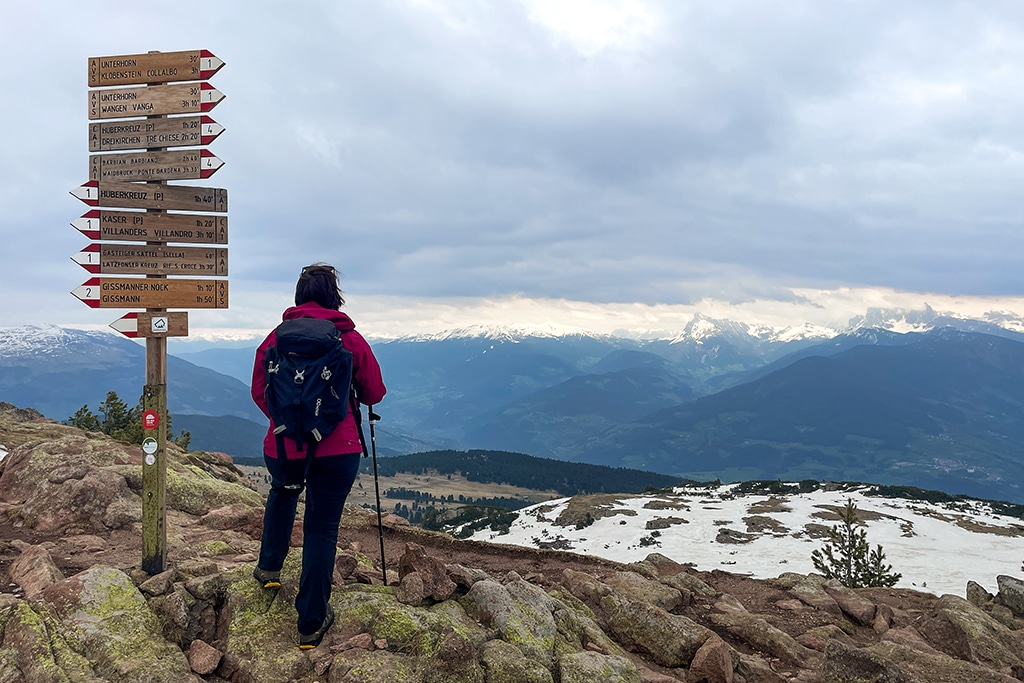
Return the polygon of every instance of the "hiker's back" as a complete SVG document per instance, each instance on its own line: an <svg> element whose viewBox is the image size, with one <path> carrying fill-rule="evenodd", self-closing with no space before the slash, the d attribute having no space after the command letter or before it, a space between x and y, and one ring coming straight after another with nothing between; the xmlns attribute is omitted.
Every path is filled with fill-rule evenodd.
<svg viewBox="0 0 1024 683"><path fill-rule="evenodd" d="M293 440L298 451L304 450L306 444L318 443L336 429L349 412L353 361L352 355L343 345L340 332L331 320L309 317L286 319L276 328L274 342L266 350L264 360L266 405L276 437Z"/></svg>

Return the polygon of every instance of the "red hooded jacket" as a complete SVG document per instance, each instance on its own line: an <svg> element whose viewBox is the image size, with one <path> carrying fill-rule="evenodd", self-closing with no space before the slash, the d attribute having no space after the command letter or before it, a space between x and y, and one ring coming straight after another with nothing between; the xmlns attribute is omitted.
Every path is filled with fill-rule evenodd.
<svg viewBox="0 0 1024 683"><path fill-rule="evenodd" d="M283 320L307 317L331 320L342 334L342 344L353 356L353 383L360 403L371 406L379 403L386 393L380 367L367 342L355 328L354 324L347 314L337 310L325 309L312 301L298 306L288 308L282 315ZM325 437L317 446L315 457L363 452L354 415L351 410L338 427ZM273 330L256 350L251 389L253 400L270 420L265 394L266 384L264 361L267 349L275 343L276 336ZM277 440L273 432L275 426L271 420L264 442L264 451L267 456L277 458ZM285 458L290 459L304 458L306 454L297 450L297 444L290 439L285 439Z"/></svg>

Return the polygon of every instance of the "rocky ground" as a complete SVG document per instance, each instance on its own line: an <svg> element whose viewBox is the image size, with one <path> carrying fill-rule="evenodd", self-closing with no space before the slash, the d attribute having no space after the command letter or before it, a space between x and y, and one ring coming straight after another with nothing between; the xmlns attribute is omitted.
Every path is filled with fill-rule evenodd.
<svg viewBox="0 0 1024 683"><path fill-rule="evenodd" d="M339 617L322 646L305 654L295 647L293 607L298 553L291 554L280 594L262 593L249 576L259 548L261 498L225 455L171 451L168 469L168 570L154 578L139 570L142 451L99 434L86 434L7 404L0 404L0 443L10 452L0 466L0 681L40 681L327 681L518 682L665 682L1002 681L1024 680L1024 583L1000 576L998 596L972 584L959 596L941 596L901 589L847 589L812 575L787 574L773 580L757 580L725 572L697 572L680 564L687 559L653 555L631 566L571 553L462 541L412 527L396 516L385 515L384 534L388 587L381 585L377 516L358 507L345 510L332 604ZM292 545L302 545L298 527Z"/></svg>

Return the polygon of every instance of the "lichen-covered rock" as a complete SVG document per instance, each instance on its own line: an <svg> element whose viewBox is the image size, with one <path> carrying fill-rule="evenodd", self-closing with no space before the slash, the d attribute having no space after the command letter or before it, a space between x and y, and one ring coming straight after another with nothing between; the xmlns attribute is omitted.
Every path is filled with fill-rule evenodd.
<svg viewBox="0 0 1024 683"><path fill-rule="evenodd" d="M579 652L559 658L558 667L561 683L593 683L597 681L604 683L641 683L641 677L636 667L628 658L612 655L606 655L593 652Z"/></svg>
<svg viewBox="0 0 1024 683"><path fill-rule="evenodd" d="M200 682L192 673L183 652L163 638L159 621L140 592L124 573L115 569L98 567L87 570L45 589L40 597L46 605L56 624L53 629L76 652L88 658L98 675L111 682L124 683L165 683Z"/></svg>
<svg viewBox="0 0 1024 683"><path fill-rule="evenodd" d="M683 596L679 590L644 577L635 572L616 572L605 578L604 583L628 599L649 602L667 611L671 611L683 603Z"/></svg>
<svg viewBox="0 0 1024 683"><path fill-rule="evenodd" d="M543 591L527 583L516 575L506 578L505 584L491 579L475 583L463 600L470 614L476 618L487 627L495 629L503 639L518 647L524 656L541 663L550 668L552 664L557 629L553 614L554 608L553 599Z"/></svg>
<svg viewBox="0 0 1024 683"><path fill-rule="evenodd" d="M614 640L629 651L647 653L658 665L674 668L688 666L699 647L711 636L711 631L684 616L672 614L649 603L630 600L614 591L611 587L584 573L566 569L563 573L563 582L567 590L593 610L598 622Z"/></svg>
<svg viewBox="0 0 1024 683"><path fill-rule="evenodd" d="M974 581L968 581L966 587L966 598L978 607L983 608L990 604L994 596L978 583Z"/></svg>
<svg viewBox="0 0 1024 683"><path fill-rule="evenodd" d="M840 616L841 608L834 598L825 591L825 579L819 575L811 574L806 576L794 575L797 579L788 588L789 592L795 597L813 608L831 613L836 616Z"/></svg>
<svg viewBox="0 0 1024 683"><path fill-rule="evenodd" d="M552 673L548 668L535 661L524 658L521 651L515 646L505 641L496 639L485 643L481 649L480 660L485 673L485 683L553 683Z"/></svg>
<svg viewBox="0 0 1024 683"><path fill-rule="evenodd" d="M850 681L871 681L875 683L912 683L936 681L949 681L977 683L1019 683L1019 679L1008 674L945 655L925 652L885 641L863 649L853 648L833 640L826 650L826 657L822 669L822 683L846 683Z"/></svg>
<svg viewBox="0 0 1024 683"><path fill-rule="evenodd" d="M1024 618L1024 582L1014 577L1006 575L997 575L998 595L1000 604L1010 609L1014 616L1018 618Z"/></svg>
<svg viewBox="0 0 1024 683"><path fill-rule="evenodd" d="M5 655L0 653L0 673L4 670L4 659L8 662L12 670L8 677L0 679L5 681L23 680L27 683L48 683L52 681L80 681L99 682L88 659L70 647L65 639L56 632L57 625L53 617L45 612L36 612L27 602L19 601L10 608L3 630Z"/></svg>

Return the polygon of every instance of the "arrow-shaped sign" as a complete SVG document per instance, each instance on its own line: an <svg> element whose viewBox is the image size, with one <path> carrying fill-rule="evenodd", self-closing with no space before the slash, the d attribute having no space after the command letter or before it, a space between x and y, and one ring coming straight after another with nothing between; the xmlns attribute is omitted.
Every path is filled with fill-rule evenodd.
<svg viewBox="0 0 1024 683"><path fill-rule="evenodd" d="M95 90L89 90L89 120L172 114L209 112L225 97L222 93L207 82L201 82Z"/></svg>
<svg viewBox="0 0 1024 683"><path fill-rule="evenodd" d="M141 183L90 180L69 192L90 206L100 206L118 208L136 208L214 212L227 212L227 189L186 186L156 185Z"/></svg>
<svg viewBox="0 0 1024 683"><path fill-rule="evenodd" d="M187 311L154 313L150 312L130 312L108 325L128 338L149 337L188 336L188 315Z"/></svg>
<svg viewBox="0 0 1024 683"><path fill-rule="evenodd" d="M227 216L104 210L90 210L70 224L91 240L110 240L140 242L176 242L206 244L227 244Z"/></svg>
<svg viewBox="0 0 1024 683"><path fill-rule="evenodd" d="M207 115L192 116L158 119L142 119L118 121L106 121L89 124L89 151L94 152L149 148L195 146L208 145L226 129Z"/></svg>
<svg viewBox="0 0 1024 683"><path fill-rule="evenodd" d="M88 63L89 86L92 87L202 80L210 79L225 63L208 50L194 50L192 51L162 52L89 58Z"/></svg>
<svg viewBox="0 0 1024 683"><path fill-rule="evenodd" d="M228 282L224 280L153 278L129 278L104 277L90 279L70 292L92 308L228 308Z"/></svg>
<svg viewBox="0 0 1024 683"><path fill-rule="evenodd" d="M223 161L207 149L191 150L153 151L89 155L89 175L92 180L137 181L205 179L209 177L223 165Z"/></svg>
<svg viewBox="0 0 1024 683"><path fill-rule="evenodd" d="M188 275L227 276L227 249L212 247L195 247L106 243L92 243L70 258L92 274Z"/></svg>

